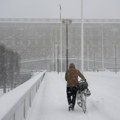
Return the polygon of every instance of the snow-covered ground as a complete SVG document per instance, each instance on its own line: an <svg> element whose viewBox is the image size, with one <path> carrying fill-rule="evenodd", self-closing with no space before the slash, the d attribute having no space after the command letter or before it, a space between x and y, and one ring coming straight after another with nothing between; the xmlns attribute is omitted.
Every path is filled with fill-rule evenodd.
<svg viewBox="0 0 120 120"><path fill-rule="evenodd" d="M91 96L87 98L87 112L84 114L80 107L76 104L75 109L76 110L68 112L68 108L66 96L66 82L64 79L64 74L59 75L55 73L47 73L34 100L33 104L28 116L27 120L75 120L120 120L120 113L119 115L120 109L120 102L119 104L120 98L120 73L114 74L116 73L108 72L95 72L97 73L89 72L85 72L85 77L86 77L89 84L89 90L90 88L92 94Z"/></svg>

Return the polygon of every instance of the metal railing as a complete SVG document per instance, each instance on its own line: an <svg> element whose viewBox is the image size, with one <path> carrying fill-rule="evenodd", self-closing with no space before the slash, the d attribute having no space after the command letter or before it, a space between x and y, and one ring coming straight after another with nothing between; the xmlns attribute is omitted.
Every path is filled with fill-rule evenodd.
<svg viewBox="0 0 120 120"><path fill-rule="evenodd" d="M44 72L38 73L29 80L23 84L9 92L9 93L4 94L0 99L0 120L25 120L27 118L27 114L32 104L32 102L39 88L40 84L41 83L46 72L45 70Z"/></svg>

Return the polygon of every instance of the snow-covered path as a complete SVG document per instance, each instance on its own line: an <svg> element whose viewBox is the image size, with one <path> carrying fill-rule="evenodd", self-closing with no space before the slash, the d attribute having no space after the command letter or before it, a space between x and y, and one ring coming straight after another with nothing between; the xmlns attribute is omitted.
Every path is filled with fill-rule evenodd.
<svg viewBox="0 0 120 120"><path fill-rule="evenodd" d="M85 75L89 84L89 90L90 88L92 94L87 100L87 112L85 115L83 112L76 104L75 109L76 110L68 112L68 108L66 96L66 82L64 79L64 75L59 75L55 73L47 73L34 100L32 107L29 113L28 120L76 120L120 120L120 113L119 115L120 107L120 103L119 105L120 97L120 74L115 75L115 74L110 72L106 73L102 73L98 72L99 73L85 73Z"/></svg>

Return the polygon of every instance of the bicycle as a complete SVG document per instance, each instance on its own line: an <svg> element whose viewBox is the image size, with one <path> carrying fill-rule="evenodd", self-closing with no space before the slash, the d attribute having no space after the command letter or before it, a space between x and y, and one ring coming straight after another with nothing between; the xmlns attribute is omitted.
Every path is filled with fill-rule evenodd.
<svg viewBox="0 0 120 120"><path fill-rule="evenodd" d="M79 82L79 84L76 96L77 97L77 101L78 107L79 105L82 109L85 114L87 108L86 105L86 101L87 97L91 95L90 90L86 87L88 86L87 82L82 80L82 81Z"/></svg>
<svg viewBox="0 0 120 120"><path fill-rule="evenodd" d="M86 97L87 99L86 93L87 89L86 89L82 91L78 90L77 93L77 102L78 106L82 108L83 112L85 113L87 108L86 107Z"/></svg>

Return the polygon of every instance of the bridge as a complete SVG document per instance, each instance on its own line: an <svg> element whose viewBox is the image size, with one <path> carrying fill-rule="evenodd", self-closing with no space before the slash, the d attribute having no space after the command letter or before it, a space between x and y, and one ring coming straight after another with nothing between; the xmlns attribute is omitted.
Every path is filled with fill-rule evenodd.
<svg viewBox="0 0 120 120"><path fill-rule="evenodd" d="M81 108L76 105L74 111L68 111L68 108L66 96L66 82L64 79L64 73L48 72L44 71L39 73L34 74L31 79L16 88L5 94L0 98L0 120L72 120L73 118L76 120L108 120L119 120L120 118L119 113L120 109L120 105L119 103L120 99L120 95L119 93L120 89L119 84L120 84L119 77L120 79L120 74L118 73L116 74L112 72L86 72L84 73L86 77L89 84L89 90L90 88L92 94L91 96L87 98L87 112L88 113L84 114Z"/></svg>

